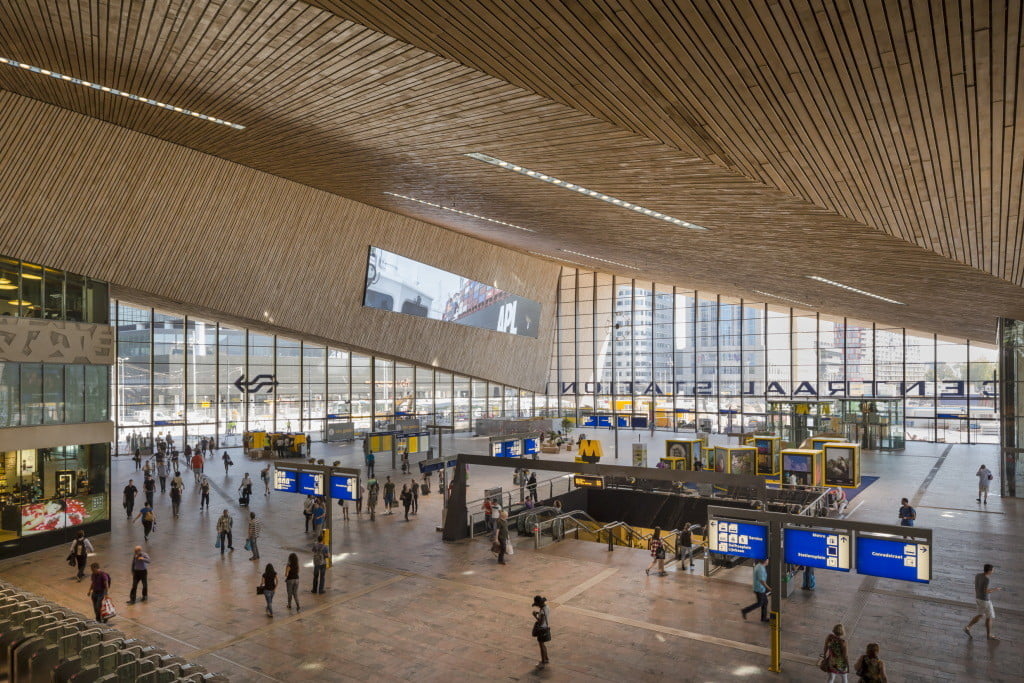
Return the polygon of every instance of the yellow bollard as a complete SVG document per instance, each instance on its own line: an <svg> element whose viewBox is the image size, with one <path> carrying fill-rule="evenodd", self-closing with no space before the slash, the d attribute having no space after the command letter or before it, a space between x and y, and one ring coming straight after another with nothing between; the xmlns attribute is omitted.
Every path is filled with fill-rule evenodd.
<svg viewBox="0 0 1024 683"><path fill-rule="evenodd" d="M322 542L330 549L330 529L325 528L322 532L323 538ZM333 560L330 551L325 560L325 567L329 568L332 566Z"/></svg>

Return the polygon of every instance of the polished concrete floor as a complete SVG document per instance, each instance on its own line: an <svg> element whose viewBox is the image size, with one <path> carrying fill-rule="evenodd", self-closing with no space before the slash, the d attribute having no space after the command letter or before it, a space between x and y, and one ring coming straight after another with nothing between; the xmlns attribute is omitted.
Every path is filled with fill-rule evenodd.
<svg viewBox="0 0 1024 683"><path fill-rule="evenodd" d="M200 512L189 474L181 517L172 518L167 494L157 494L158 528L147 546L153 559L149 602L127 606L130 553L143 531L115 513L113 533L93 539L98 557L114 578L114 594L122 600L116 626L239 680L542 680L821 681L827 677L813 666L827 632L836 622L845 624L852 656L870 642L880 643L891 681L1018 681L1024 666L1024 579L1020 546L1024 513L1021 502L992 496L987 506L976 504L974 472L983 461L995 470L995 447L910 443L905 454L866 454L864 472L882 477L851 503L851 519L895 523L900 497L910 497L918 509L918 525L935 529L934 581L927 585L819 571L816 592L797 591L783 606L783 673L767 673L768 630L755 619L743 622L738 609L751 601L749 568L723 571L711 579L674 568L667 577L645 576L648 553L571 540L534 550L532 539L521 539L508 566L497 566L483 539L445 545L435 529L441 517L437 491L420 499L420 513L407 524L399 513L371 520L353 513L346 524L335 506L335 566L329 571L326 595L310 595L310 538L303 533L302 495L259 492L258 463L238 463L226 477L219 462L209 463L215 488L210 512ZM0 562L0 574L9 581L90 614L85 584L75 583L63 561L63 547ZM275 618L268 618L255 588L265 561L281 570L290 551L303 558L301 612L286 609L283 585L275 600ZM995 564L996 642L986 640L980 624L972 641L961 630L974 611L973 576L986 561ZM245 470L258 482L252 508L265 523L259 564L242 551L242 514L235 491ZM551 667L538 671L530 603L537 592L548 597L552 608ZM236 551L222 557L214 547L216 518L225 507L236 517ZM478 498L485 486L511 482L508 470L473 468L470 498ZM356 466L361 460L357 447L316 445L314 455ZM487 440L457 437L444 450L483 453ZM113 467L115 492L135 473L131 461L121 457ZM378 477L390 472L380 458Z"/></svg>

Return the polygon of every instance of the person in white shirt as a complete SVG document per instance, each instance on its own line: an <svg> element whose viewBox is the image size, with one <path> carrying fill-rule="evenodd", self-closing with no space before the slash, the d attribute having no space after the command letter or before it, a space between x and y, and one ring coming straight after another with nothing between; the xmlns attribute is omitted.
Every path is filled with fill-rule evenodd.
<svg viewBox="0 0 1024 683"><path fill-rule="evenodd" d="M84 531L78 531L75 539L71 545L69 561L73 559L75 567L77 565L77 581L81 582L84 576L84 571L88 555L94 553L94 549L90 541L85 536Z"/></svg>
<svg viewBox="0 0 1024 683"><path fill-rule="evenodd" d="M987 500L990 484L994 477L990 470L983 464L979 469L976 474L978 478L978 496L977 501L987 505Z"/></svg>

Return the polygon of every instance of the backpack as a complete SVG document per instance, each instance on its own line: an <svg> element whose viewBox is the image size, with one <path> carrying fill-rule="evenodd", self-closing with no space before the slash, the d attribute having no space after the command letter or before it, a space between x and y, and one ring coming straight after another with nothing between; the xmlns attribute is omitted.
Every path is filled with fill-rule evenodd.
<svg viewBox="0 0 1024 683"><path fill-rule="evenodd" d="M145 513L143 520L147 522L151 522L154 521L154 517L153 512L150 510Z"/></svg>
<svg viewBox="0 0 1024 683"><path fill-rule="evenodd" d="M326 547L322 544L318 544L314 546L313 553L314 564L320 565L325 563L325 553Z"/></svg>

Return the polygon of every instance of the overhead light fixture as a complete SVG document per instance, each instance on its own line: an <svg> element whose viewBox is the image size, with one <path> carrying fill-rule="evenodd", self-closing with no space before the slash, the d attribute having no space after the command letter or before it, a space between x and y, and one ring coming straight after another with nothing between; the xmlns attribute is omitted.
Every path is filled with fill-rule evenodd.
<svg viewBox="0 0 1024 683"><path fill-rule="evenodd" d="M21 277L25 279L36 280L42 280L42 276L36 274L23 272Z"/></svg>
<svg viewBox="0 0 1024 683"><path fill-rule="evenodd" d="M824 278L817 276L805 276L810 279L827 284L869 297L897 305L906 305L899 301L875 294L847 285Z"/></svg>
<svg viewBox="0 0 1024 683"><path fill-rule="evenodd" d="M802 301L801 301L786 297L772 294L770 293L758 290L751 290L755 293L764 296L799 305L811 309L815 307Z"/></svg>
<svg viewBox="0 0 1024 683"><path fill-rule="evenodd" d="M168 104L152 99L132 94L113 88L94 83L56 72L30 65L4 57L0 57L0 63L6 64L63 81L85 86L100 91L116 95L171 111L191 116L198 119L223 125L239 130L244 130L245 126L218 118L199 113L180 107Z"/></svg>
<svg viewBox="0 0 1024 683"><path fill-rule="evenodd" d="M384 192L384 194L404 199L424 205L450 212L461 215L528 232L535 232L534 230L499 220L490 218L428 201L401 194L390 192Z"/></svg>
<svg viewBox="0 0 1024 683"><path fill-rule="evenodd" d="M21 300L9 300L8 303L14 306L31 306L33 302Z"/></svg>
<svg viewBox="0 0 1024 683"><path fill-rule="evenodd" d="M563 252L613 265L634 270L641 270L638 268L633 266L603 258L590 255L580 252L564 249L559 250Z"/></svg>
<svg viewBox="0 0 1024 683"><path fill-rule="evenodd" d="M468 157L560 187L603 201L628 210L682 227L694 230L705 231L705 227L652 210L557 178L552 176L535 171L483 154L474 152L466 154Z"/></svg>
<svg viewBox="0 0 1024 683"><path fill-rule="evenodd" d="M530 251L528 253L545 258L548 258L583 267L583 268L592 269L592 266L585 264L566 258L538 252Z"/></svg>

